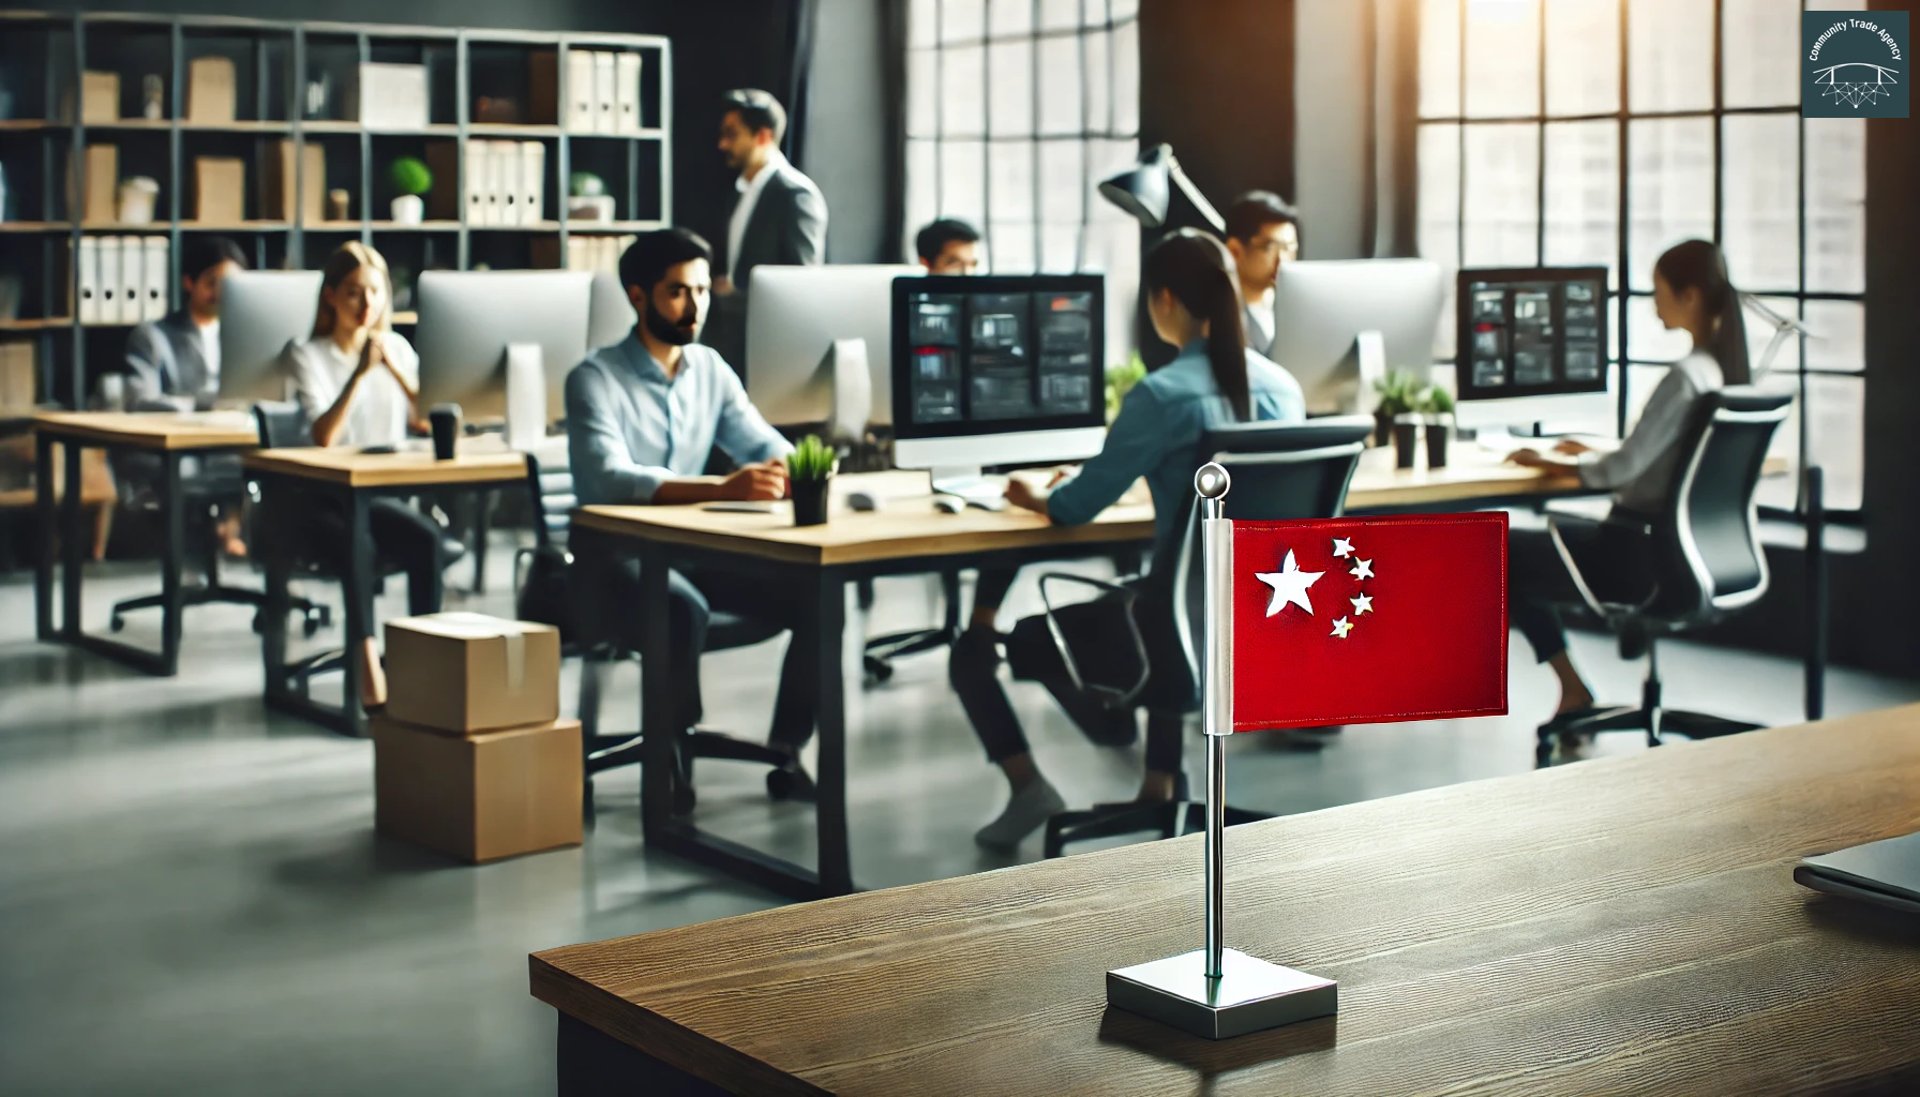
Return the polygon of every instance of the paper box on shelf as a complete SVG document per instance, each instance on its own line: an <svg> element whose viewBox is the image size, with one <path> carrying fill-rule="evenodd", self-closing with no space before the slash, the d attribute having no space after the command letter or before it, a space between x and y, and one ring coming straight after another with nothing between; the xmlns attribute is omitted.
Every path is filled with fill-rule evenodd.
<svg viewBox="0 0 1920 1097"><path fill-rule="evenodd" d="M419 130L428 126L430 115L427 71L424 65L364 62L358 66L351 117L357 118L370 132Z"/></svg>
<svg viewBox="0 0 1920 1097"><path fill-rule="evenodd" d="M202 124L232 123L236 117L237 81L235 64L230 58L219 56L193 58L189 65L185 121Z"/></svg>
<svg viewBox="0 0 1920 1097"><path fill-rule="evenodd" d="M203 156L194 159L195 195L194 220L204 223L233 224L245 221L245 162L238 158Z"/></svg>
<svg viewBox="0 0 1920 1097"><path fill-rule="evenodd" d="M403 723L387 715L373 719L376 830L382 834L414 843L475 863L582 843L583 758L580 724L572 719L465 736Z"/></svg>
<svg viewBox="0 0 1920 1097"><path fill-rule="evenodd" d="M292 221L297 218L305 225L317 225L325 219L326 175L324 146L318 143L308 143L297 153L301 162L297 188L295 170L296 144L288 138L273 143L265 160L265 199L263 208L267 216Z"/></svg>
<svg viewBox="0 0 1920 1097"><path fill-rule="evenodd" d="M118 147L112 144L90 144L72 158L68 178L68 207L83 223L92 224L112 223L117 217Z"/></svg>
<svg viewBox="0 0 1920 1097"><path fill-rule="evenodd" d="M82 72L80 99L80 120L87 124L113 123L120 120L120 76L115 71L89 71Z"/></svg>
<svg viewBox="0 0 1920 1097"><path fill-rule="evenodd" d="M390 620L386 625L386 674L389 684L387 711L394 719L431 728L465 733L551 722L559 716L559 631L549 626L464 612L448 612Z"/></svg>

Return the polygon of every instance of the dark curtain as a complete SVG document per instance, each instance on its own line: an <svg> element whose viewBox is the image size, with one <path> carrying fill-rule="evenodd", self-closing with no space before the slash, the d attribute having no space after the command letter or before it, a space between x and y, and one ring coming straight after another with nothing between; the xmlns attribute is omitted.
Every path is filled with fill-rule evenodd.
<svg viewBox="0 0 1920 1097"><path fill-rule="evenodd" d="M913 256L905 254L900 242L906 238L906 133L908 4L883 1L880 5L880 26L884 88L881 122L885 136L882 240L887 244L882 259L912 261Z"/></svg>
<svg viewBox="0 0 1920 1097"><path fill-rule="evenodd" d="M809 123L814 47L818 31L819 0L795 0L791 18L787 27L787 53L790 60L790 80L783 97L789 120L784 152L791 161L805 170L805 149Z"/></svg>

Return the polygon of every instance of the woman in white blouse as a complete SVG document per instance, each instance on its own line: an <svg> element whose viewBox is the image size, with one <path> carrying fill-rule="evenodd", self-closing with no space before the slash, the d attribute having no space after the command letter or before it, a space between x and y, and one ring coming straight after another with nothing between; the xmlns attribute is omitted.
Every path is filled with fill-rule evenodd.
<svg viewBox="0 0 1920 1097"><path fill-rule="evenodd" d="M338 248L326 262L312 337L286 347L286 365L316 445L398 446L410 431L426 429L418 405L418 358L410 344L390 327L390 285L387 264L378 252L356 241ZM376 560L407 572L411 614L436 613L441 606L444 531L438 523L405 500L381 496L370 503L368 524ZM332 507L311 510L304 551L344 572L348 548L348 517ZM362 703L371 709L384 703L386 693L369 600L348 599L347 613L356 614L368 639L362 654Z"/></svg>

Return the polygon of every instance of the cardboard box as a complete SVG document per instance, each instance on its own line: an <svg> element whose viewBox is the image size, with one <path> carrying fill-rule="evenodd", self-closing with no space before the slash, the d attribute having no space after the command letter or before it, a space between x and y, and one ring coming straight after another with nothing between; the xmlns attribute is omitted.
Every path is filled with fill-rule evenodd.
<svg viewBox="0 0 1920 1097"><path fill-rule="evenodd" d="M37 342L32 340L11 340L0 343L0 412L21 413L31 410L35 402L37 383Z"/></svg>
<svg viewBox="0 0 1920 1097"><path fill-rule="evenodd" d="M427 73L424 65L365 62L358 65L349 117L357 119L371 132L421 130L429 124L430 117Z"/></svg>
<svg viewBox="0 0 1920 1097"><path fill-rule="evenodd" d="M195 193L194 219L199 222L225 224L238 223L245 220L245 162L238 158L201 156L194 160Z"/></svg>
<svg viewBox="0 0 1920 1097"><path fill-rule="evenodd" d="M373 718L376 830L381 834L415 843L473 863L582 844L583 755L580 723L570 720L463 736L405 724L385 715Z"/></svg>
<svg viewBox="0 0 1920 1097"><path fill-rule="evenodd" d="M462 611L388 620L385 633L386 673L389 683L388 713L396 720L445 731L465 733L553 722L559 715L560 642L557 628Z"/></svg>
<svg viewBox="0 0 1920 1097"><path fill-rule="evenodd" d="M112 123L120 120L120 78L118 73L107 71L84 71L82 75L80 120L87 124Z"/></svg>
<svg viewBox="0 0 1920 1097"><path fill-rule="evenodd" d="M116 144L90 144L69 161L67 188L68 210L86 224L112 223L117 217L118 162Z"/></svg>
<svg viewBox="0 0 1920 1097"><path fill-rule="evenodd" d="M236 117L237 81L234 62L230 58L218 56L193 58L189 65L185 120L192 123L231 123Z"/></svg>
<svg viewBox="0 0 1920 1097"><path fill-rule="evenodd" d="M324 145L307 143L298 154L302 161L297 189L295 171L296 143L290 139L281 139L274 143L264 161L265 173L263 210L267 217L291 221L297 218L305 225L316 225L325 220L326 178Z"/></svg>

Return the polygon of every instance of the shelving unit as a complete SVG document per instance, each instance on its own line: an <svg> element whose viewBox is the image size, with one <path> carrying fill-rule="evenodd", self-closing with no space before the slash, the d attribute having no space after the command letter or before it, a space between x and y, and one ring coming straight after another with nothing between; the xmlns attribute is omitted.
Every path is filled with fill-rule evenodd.
<svg viewBox="0 0 1920 1097"><path fill-rule="evenodd" d="M672 222L671 45L658 36L521 32L235 18L0 10L0 68L8 68L16 118L0 119L0 152L13 207L0 218L0 271L21 278L21 318L0 322L0 336L38 339L39 401L80 407L100 373L117 367L126 324L79 323L68 313L79 286L69 252L89 234L166 235L170 245L169 308L178 306L181 243L194 232L233 235L256 268L316 269L339 243L354 238L383 250L395 271L397 304L406 305L410 278L422 270L527 266L534 255L566 265L570 236L641 232ZM433 183L464 196L470 139L540 142L547 147L544 218L529 225L472 225L464 200L451 203L460 216L404 225L388 218L387 166L396 156L424 156L427 143L451 142L455 177ZM567 125L569 53L583 48L641 55L640 128L622 134L580 132ZM427 67L430 124L395 130L337 117L307 117L309 82L324 82L331 90L321 114L338 114L359 63L403 62ZM161 184L155 219L150 225L84 221L69 190L89 147L116 144L119 178L148 175ZM291 142L293 163L303 164L310 144L326 149L325 187L350 193L350 219L305 221L268 218L267 169L281 141ZM193 221L194 158L209 155L237 157L247 165L246 219L234 223ZM226 56L236 65L234 121L186 121L189 63L204 56ZM473 122L478 97L517 97L522 112L534 107L534 58L551 53L555 121ZM602 175L623 221L579 221L567 217L568 179L583 168ZM83 71L118 72L122 117L106 122L77 121ZM148 75L162 79L161 119L141 117ZM306 173L295 171L293 210L305 208ZM404 306L393 317L401 327L418 321Z"/></svg>

